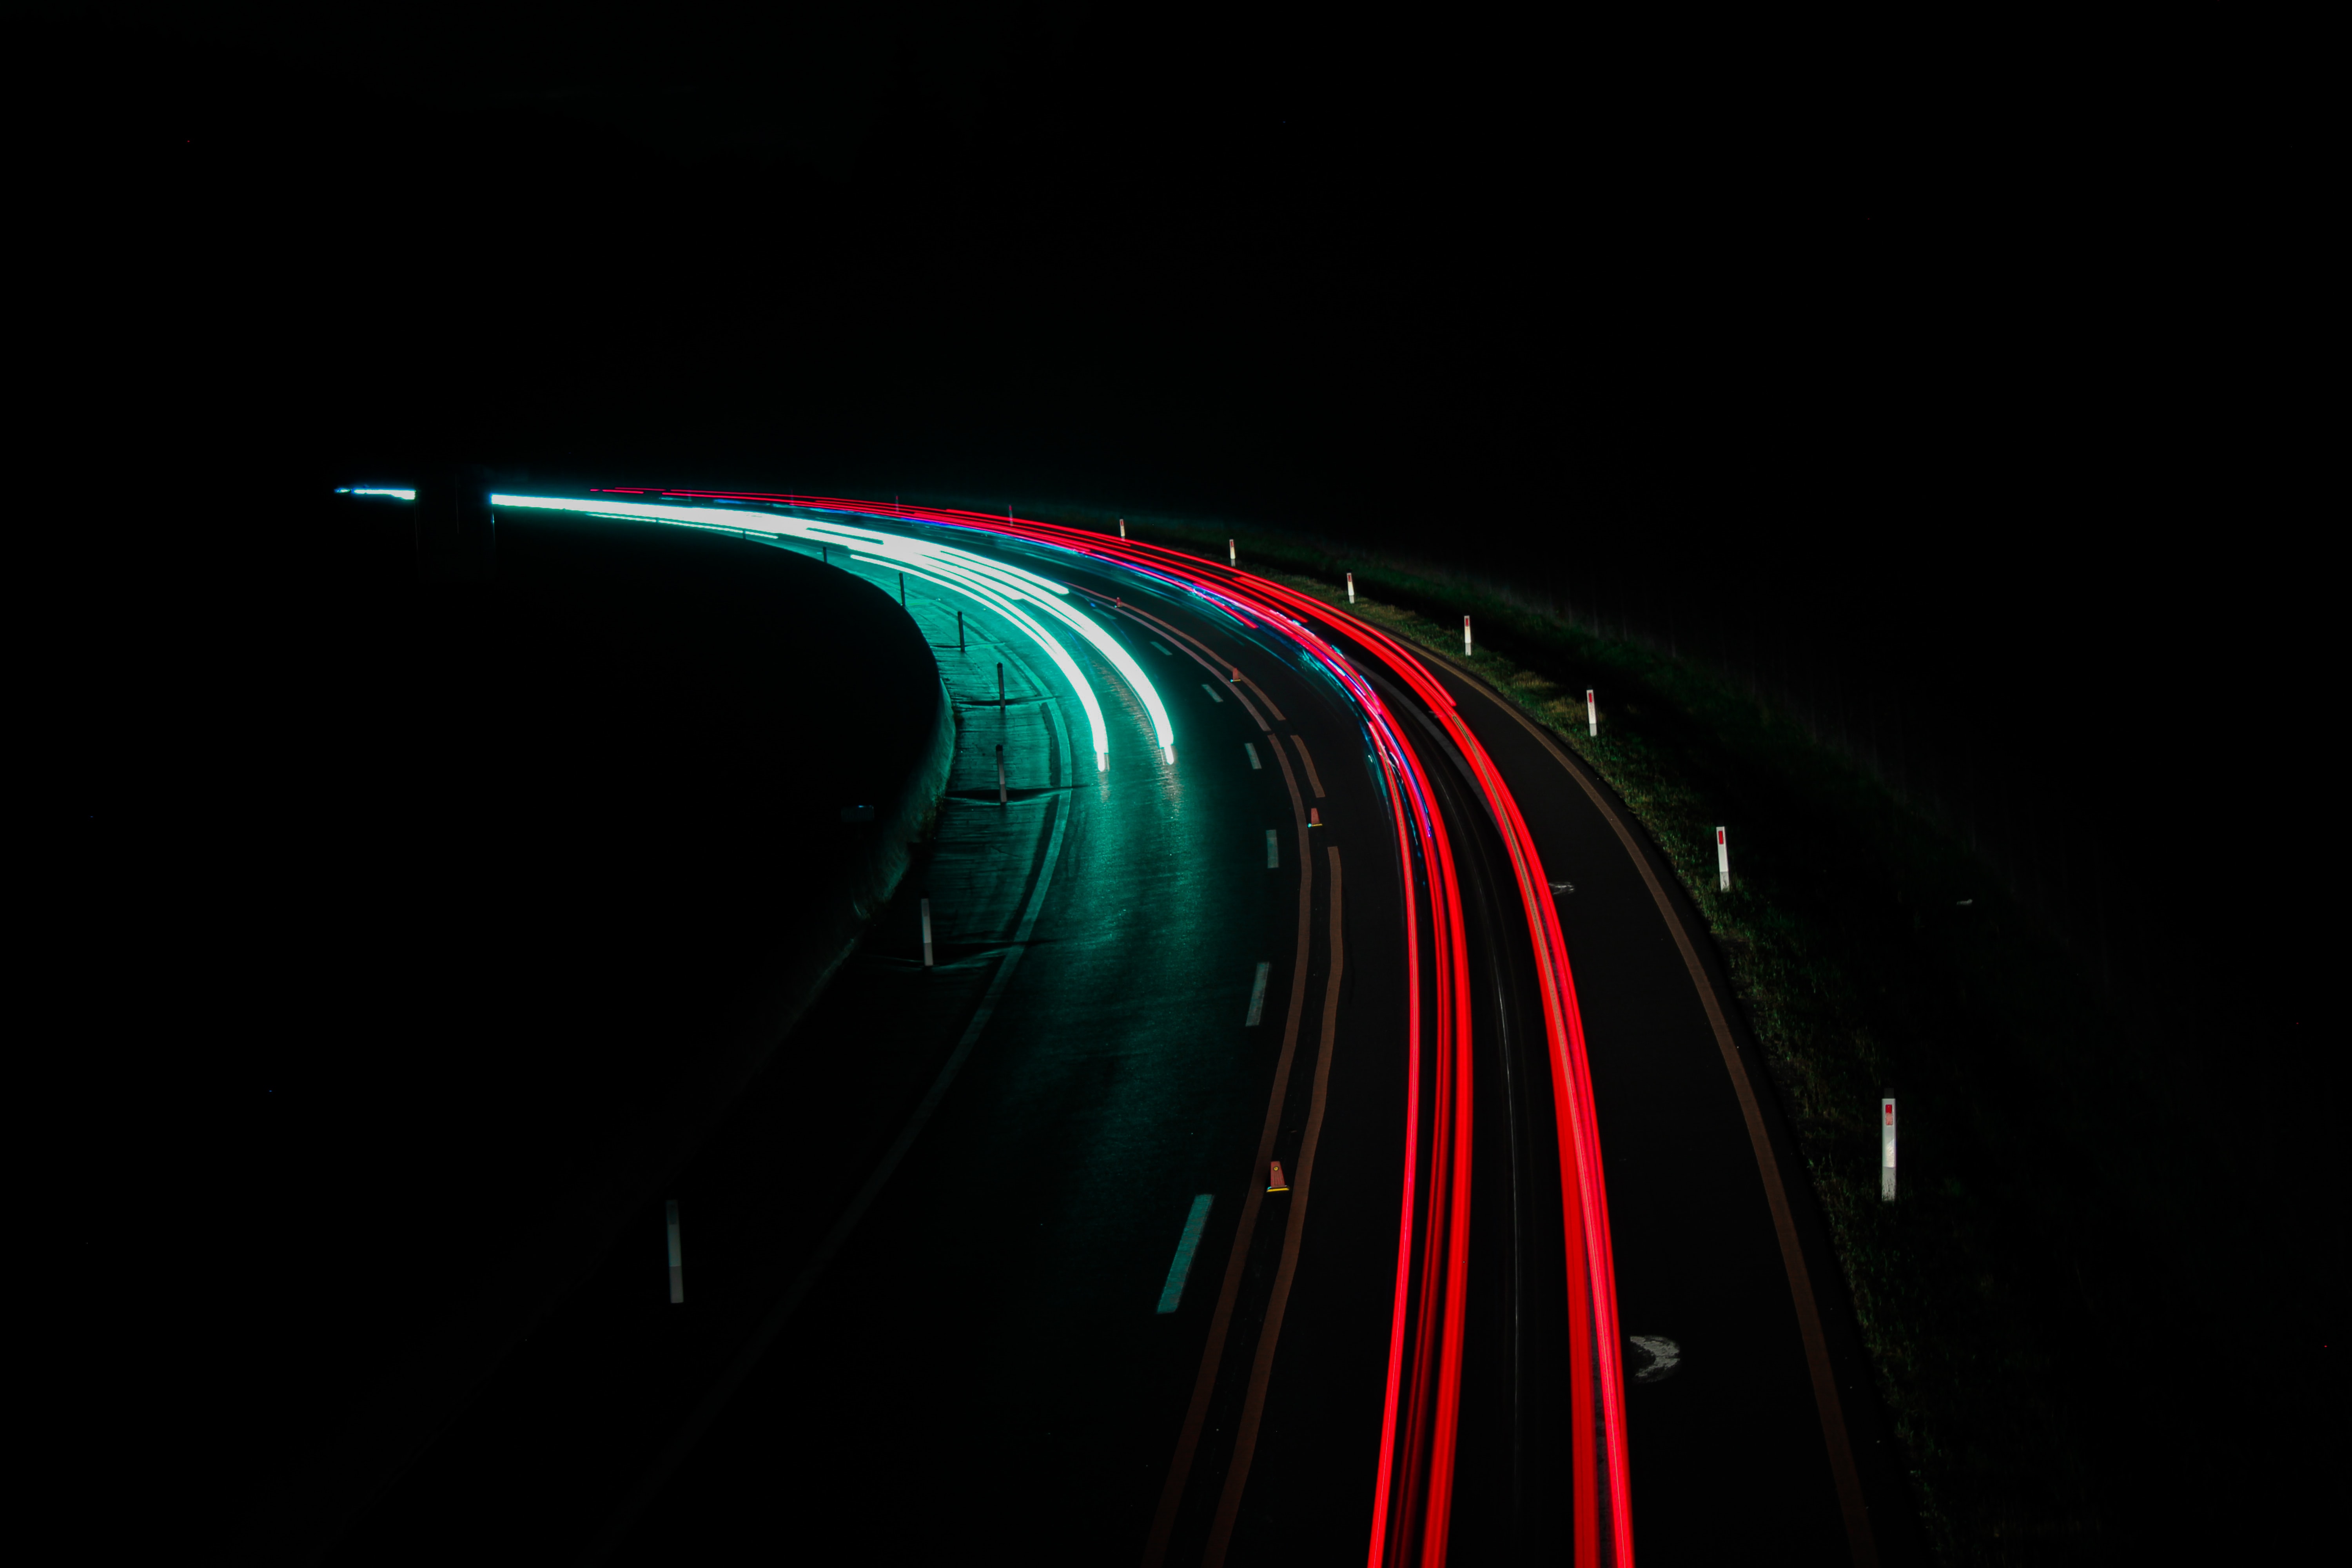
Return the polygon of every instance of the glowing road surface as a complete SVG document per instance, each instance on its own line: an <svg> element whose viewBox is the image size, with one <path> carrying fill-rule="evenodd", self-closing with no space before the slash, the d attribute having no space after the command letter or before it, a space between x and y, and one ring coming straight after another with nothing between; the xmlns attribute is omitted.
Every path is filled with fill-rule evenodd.
<svg viewBox="0 0 2352 1568"><path fill-rule="evenodd" d="M1384 1298L1387 1362L1362 1373L1381 1380L1378 1444L1360 1479L1362 1537L1371 1564L1442 1562L1454 1531L1458 1456L1465 1438L1465 1338L1473 1313L1473 1215L1495 1204L1473 1175L1480 1117L1505 1113L1481 1097L1480 991L1507 966L1520 976L1547 1084L1517 1083L1510 1093L1550 1109L1542 1146L1558 1188L1557 1230L1540 1252L1556 1265L1557 1321L1539 1329L1562 1340L1555 1470L1523 1483L1565 1498L1577 1563L1633 1562L1622 1383L1605 1190L1575 985L1545 872L1516 802L1447 689L1415 654L1369 624L1277 583L1154 546L1021 520L844 500L677 491L491 499L503 514L561 513L711 531L824 552L844 567L982 609L1019 634L1057 674L1084 714L1097 773L1108 771L1119 739L1087 664L1111 670L1146 721L1163 770L1200 765L1198 743L1177 733L1165 699L1111 625L1143 636L1153 649L1199 666L1213 700L1229 692L1265 732L1265 743L1289 776L1293 761L1268 719L1282 714L1234 649L1303 671L1353 712L1366 772L1381 804L1402 930L1388 938L1402 966L1402 1092L1391 1110L1402 1180L1391 1197L1394 1247ZM1265 1187L1302 1226L1312 1142L1279 1186L1252 1187L1220 1310L1163 1482L1143 1561L1155 1563L1177 1548L1223 1561L1265 1405L1266 1368L1257 1367L1234 1435L1206 1417L1219 1397L1221 1336ZM1474 952L1476 921L1518 931L1517 957ZM1488 917L1465 910L1465 884L1476 900L1481 877L1514 908ZM1205 1472L1204 1443L1227 1435L1221 1487ZM1494 846L1491 872L1464 861L1471 834ZM1333 946L1339 935L1338 850L1328 867ZM1278 1329L1290 1276L1277 1273L1270 1321ZM1308 880L1301 880L1299 955L1307 953ZM1262 1145L1273 1150L1282 1131L1278 1098ZM1439 750L1467 780L1432 772ZM1314 794L1339 766L1323 758ZM1297 837L1311 846L1321 808Z"/></svg>

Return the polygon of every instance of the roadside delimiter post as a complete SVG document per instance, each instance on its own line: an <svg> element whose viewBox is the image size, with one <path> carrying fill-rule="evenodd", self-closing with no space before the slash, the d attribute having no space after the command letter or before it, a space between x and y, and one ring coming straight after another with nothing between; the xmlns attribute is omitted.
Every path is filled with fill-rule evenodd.
<svg viewBox="0 0 2352 1568"><path fill-rule="evenodd" d="M1882 1097L1882 1201L1895 1202L1896 1189L1896 1101L1890 1092Z"/></svg>

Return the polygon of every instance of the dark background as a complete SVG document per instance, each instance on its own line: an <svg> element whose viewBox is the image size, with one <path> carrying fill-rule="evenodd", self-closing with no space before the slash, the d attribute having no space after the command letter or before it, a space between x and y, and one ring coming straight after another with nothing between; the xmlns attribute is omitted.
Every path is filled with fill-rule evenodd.
<svg viewBox="0 0 2352 1568"><path fill-rule="evenodd" d="M2315 250L2291 156L2308 116L2283 41L2137 30L1609 22L1519 28L1194 9L1147 21L1074 5L713 13L488 6L457 23L284 20L265 10L58 34L45 76L73 101L56 127L67 233L89 232L85 417L118 468L152 466L224 521L169 534L267 596L301 493L459 459L526 479L916 496L1034 510L1071 505L1316 533L1486 574L1595 623L1689 650L1802 712L1985 851L2117 997L2167 991L2147 1026L2263 1060L2251 1080L2309 1068L2277 1045L2312 1008L2321 958L2307 908L2324 848L2310 676L2322 649L2321 519L2294 479L2318 437L2296 299Z"/></svg>
<svg viewBox="0 0 2352 1568"><path fill-rule="evenodd" d="M2317 904L2334 859L2317 689L2329 530L2295 475L2319 437L2302 289L2315 247L2291 154L2310 132L2292 42L2128 27L1665 18L1652 28L1358 14L1307 21L1195 6L1139 18L1070 5L774 11L761 23L581 6L478 8L459 25L242 11L31 32L38 241L64 265L25 310L62 353L41 400L76 437L68 583L63 820L120 820L169 763L138 749L202 680L226 691L303 651L253 634L273 604L321 593L299 537L320 488L470 460L531 480L752 487L1181 515L1396 548L1560 597L1583 615L1700 648L1768 693L1874 714L1955 821L2011 823L2003 863L2162 1048L2210 1069L2218 1115L2252 1136L2278 1113L2316 1129L2337 1102L2334 1055L2307 1047L2335 954ZM2299 1209L2340 1182L2330 1138L2298 1136L2253 1204Z"/></svg>

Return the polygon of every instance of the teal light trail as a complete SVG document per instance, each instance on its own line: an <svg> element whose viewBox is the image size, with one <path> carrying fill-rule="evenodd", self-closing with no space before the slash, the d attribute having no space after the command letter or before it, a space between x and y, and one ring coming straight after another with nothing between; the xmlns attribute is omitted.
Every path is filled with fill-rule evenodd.
<svg viewBox="0 0 2352 1568"><path fill-rule="evenodd" d="M1033 609L1075 633L1113 667L1133 689L1150 718L1159 747L1169 764L1175 763L1172 726L1157 689L1120 644L1094 621L1065 602L1070 590L1048 578L953 547L854 526L731 508L689 507L672 504L499 494L488 498L494 507L568 511L585 515L794 538L847 547L861 563L902 571L992 608L1037 644L1066 679L1087 715L1098 770L1108 765L1108 736L1099 702L1083 671Z"/></svg>

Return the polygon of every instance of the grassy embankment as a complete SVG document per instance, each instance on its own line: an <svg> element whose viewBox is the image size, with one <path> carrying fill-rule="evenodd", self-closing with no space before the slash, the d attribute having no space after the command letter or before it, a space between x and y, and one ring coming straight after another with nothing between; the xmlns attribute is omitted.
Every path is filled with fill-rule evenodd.
<svg viewBox="0 0 2352 1568"><path fill-rule="evenodd" d="M2134 1080L2127 1047L2081 973L2011 900L1986 865L1791 721L1702 670L1392 564L1339 560L1302 540L1244 539L1244 564L1338 604L1341 571L1356 571L1359 615L1438 652L1460 653L1459 615L1477 616L1480 670L1601 773L1664 849L1710 927L1769 1067L1838 1250L1853 1310L1909 1471L1928 1548L1946 1563L2004 1563L2115 1559L2147 1524L2158 1468L2135 1462L2179 1426L2178 1413L2143 1374L2160 1329L2117 1330L2114 1304L2144 1295L2165 1194L2179 1188L2132 1134L2169 1098L2159 1082ZM1895 1205L1880 1201L1875 1117L1883 1085L1904 1101L1904 1192ZM2100 1083L2110 1131L2086 1150L2080 1123L2062 1120L2074 1089ZM1159 521L1137 534L1222 560L1224 535ZM1736 877L1730 892L1717 889L1713 827L1730 826ZM1588 738L1580 693L1601 692L1601 732Z"/></svg>

